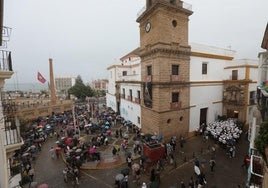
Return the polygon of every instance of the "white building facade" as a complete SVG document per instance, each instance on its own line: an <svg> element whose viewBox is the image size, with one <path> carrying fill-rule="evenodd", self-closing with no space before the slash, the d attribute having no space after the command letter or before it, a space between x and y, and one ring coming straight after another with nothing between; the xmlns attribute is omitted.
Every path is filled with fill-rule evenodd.
<svg viewBox="0 0 268 188"><path fill-rule="evenodd" d="M216 120L218 116L229 115L226 111L230 108L234 111L240 111L239 114L245 123L250 123L251 119L248 119L248 114L253 112L252 108L256 107L254 99L257 85L257 69L258 61L254 60L234 60L236 52L232 50L197 44L191 44L190 69L190 110L189 133L191 136L198 127L203 123L207 124ZM131 53L121 58L121 64L108 67L109 74L108 91L106 96L107 100L107 106L120 113L121 116L130 121L139 127L143 126L140 124L142 116L140 109L140 102L143 97L141 94L141 72L140 59L138 55L138 51L134 50L135 54ZM229 81L227 85L233 83L245 81L247 86L245 105L243 102L243 107L246 106L246 114L240 110L235 109L230 107L230 103L225 109L225 103L223 102L225 90L226 80ZM235 79L233 80L234 71L237 74Z"/></svg>
<svg viewBox="0 0 268 188"><path fill-rule="evenodd" d="M141 127L140 123L141 117L141 110L140 106L141 98L141 69L140 58L138 55L138 48L120 59L120 65L114 65L107 68L109 72L108 85L108 91L106 95L107 107L109 107L120 114L124 119L130 121L137 126Z"/></svg>

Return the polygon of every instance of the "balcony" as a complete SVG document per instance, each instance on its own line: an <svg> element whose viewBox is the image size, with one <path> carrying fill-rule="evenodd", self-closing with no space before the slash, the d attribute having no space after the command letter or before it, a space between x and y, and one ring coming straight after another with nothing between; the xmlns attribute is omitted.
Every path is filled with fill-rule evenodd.
<svg viewBox="0 0 268 188"><path fill-rule="evenodd" d="M0 78L7 79L11 78L11 77L13 73L12 65L11 52L9 51L4 50L0 50Z"/></svg>
<svg viewBox="0 0 268 188"><path fill-rule="evenodd" d="M180 109L181 107L181 102L174 102L170 103L170 109Z"/></svg>
<svg viewBox="0 0 268 188"><path fill-rule="evenodd" d="M17 105L11 100L13 99L6 99L2 101L2 107L3 113L4 127L2 127L1 135L3 144L6 148L8 152L11 152L19 148L22 143L22 140L20 134L19 125L19 121L17 117L16 118L17 109Z"/></svg>
<svg viewBox="0 0 268 188"><path fill-rule="evenodd" d="M250 167L251 177L250 182L251 184L259 186L262 184L263 174L264 173L263 164L262 158L260 156L252 155L251 154Z"/></svg>
<svg viewBox="0 0 268 188"><path fill-rule="evenodd" d="M261 113L262 119L263 121L268 118L268 94L266 90L261 88L262 87L257 87L257 105Z"/></svg>
<svg viewBox="0 0 268 188"><path fill-rule="evenodd" d="M187 10L190 11L192 11L192 5L188 3L182 2L182 7ZM137 17L138 19L146 10L146 6L144 6L144 8L143 6L139 12L138 10ZM155 2L157 2L156 0ZM159 2L161 2L160 0Z"/></svg>
<svg viewBox="0 0 268 188"><path fill-rule="evenodd" d="M131 96L129 96L126 98L130 101L132 101L133 97Z"/></svg>
<svg viewBox="0 0 268 188"><path fill-rule="evenodd" d="M146 76L145 77L145 82L152 82L152 75L148 75Z"/></svg>
<svg viewBox="0 0 268 188"><path fill-rule="evenodd" d="M181 81L181 76L179 75L170 75L170 81L174 82L177 81Z"/></svg>
<svg viewBox="0 0 268 188"><path fill-rule="evenodd" d="M140 98L135 98L135 103L140 104L141 100Z"/></svg>
<svg viewBox="0 0 268 188"><path fill-rule="evenodd" d="M4 132L5 136L4 145L6 146L8 145L17 144L21 142L21 138L19 134L19 131L17 129L16 124L15 127L9 127L8 129L6 126Z"/></svg>
<svg viewBox="0 0 268 188"><path fill-rule="evenodd" d="M249 105L255 105L256 104L255 99L256 98L250 98L249 101Z"/></svg>

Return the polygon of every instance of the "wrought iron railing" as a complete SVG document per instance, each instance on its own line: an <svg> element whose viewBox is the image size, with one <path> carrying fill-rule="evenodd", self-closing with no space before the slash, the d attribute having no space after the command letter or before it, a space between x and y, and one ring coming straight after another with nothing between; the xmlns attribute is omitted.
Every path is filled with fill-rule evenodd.
<svg viewBox="0 0 268 188"><path fill-rule="evenodd" d="M7 71L13 71L12 64L11 52L9 51L4 50L0 50L0 70Z"/></svg>
<svg viewBox="0 0 268 188"><path fill-rule="evenodd" d="M191 11L192 11L192 5L188 3L183 2L182 5L183 8L188 10ZM144 13L146 9L146 5L142 7L141 10L139 10L137 14L137 18L138 18Z"/></svg>
<svg viewBox="0 0 268 188"><path fill-rule="evenodd" d="M4 134L5 138L4 141L4 145L8 145L20 143L21 141L21 139L17 125L18 123L16 116L17 107L14 101L13 103L11 99L7 99L2 101L2 106L4 122Z"/></svg>

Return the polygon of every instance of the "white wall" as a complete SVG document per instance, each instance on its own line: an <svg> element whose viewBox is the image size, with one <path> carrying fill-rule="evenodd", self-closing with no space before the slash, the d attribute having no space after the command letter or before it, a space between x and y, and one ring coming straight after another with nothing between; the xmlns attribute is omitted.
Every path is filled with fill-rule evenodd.
<svg viewBox="0 0 268 188"><path fill-rule="evenodd" d="M214 122L217 117L217 115L221 115L222 113L222 103L217 103L213 104L213 102L217 102L222 101L222 85L212 85L208 86L192 86L190 89L190 106L195 106L191 108L190 109L190 119L189 132L196 130L197 127L199 127L200 117L200 109L204 108L208 108L207 115L207 123Z"/></svg>
<svg viewBox="0 0 268 188"><path fill-rule="evenodd" d="M108 93L106 93L106 106L111 108L116 112L117 112L117 108L116 99L115 95L112 95Z"/></svg>
<svg viewBox="0 0 268 188"><path fill-rule="evenodd" d="M122 99L121 101L120 112L121 116L126 120L128 120L132 122L134 124L140 128L141 128L140 122L139 124L138 121L138 115L141 119L141 108L139 104L134 103L127 100Z"/></svg>
<svg viewBox="0 0 268 188"><path fill-rule="evenodd" d="M223 80L224 76L223 74L223 70L225 66L226 61L224 60L220 60L216 59L206 58L191 56L190 65L190 80L193 81L212 81ZM207 73L206 75L202 75L202 64L203 62L207 62Z"/></svg>

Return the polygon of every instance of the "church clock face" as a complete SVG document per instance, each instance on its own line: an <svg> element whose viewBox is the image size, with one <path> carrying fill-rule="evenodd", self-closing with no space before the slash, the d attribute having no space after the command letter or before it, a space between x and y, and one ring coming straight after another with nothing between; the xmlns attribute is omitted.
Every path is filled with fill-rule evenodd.
<svg viewBox="0 0 268 188"><path fill-rule="evenodd" d="M147 22L145 27L145 31L148 32L150 31L151 27L151 23L149 22Z"/></svg>

